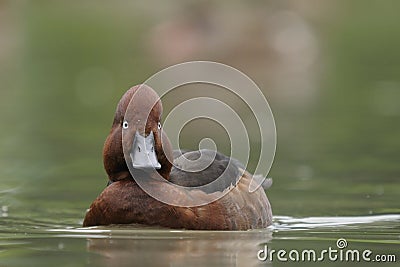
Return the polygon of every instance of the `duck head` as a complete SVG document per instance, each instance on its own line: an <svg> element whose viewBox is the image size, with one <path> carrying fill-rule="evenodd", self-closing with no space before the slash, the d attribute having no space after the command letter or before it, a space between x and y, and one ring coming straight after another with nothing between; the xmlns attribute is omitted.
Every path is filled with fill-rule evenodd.
<svg viewBox="0 0 400 267"><path fill-rule="evenodd" d="M169 141L161 126L162 105L159 97L153 89L145 85L138 85L129 89L123 96L119 102L115 115L111 131L106 140L103 151L103 160L105 169L111 181L116 181L132 177L128 167L138 170L146 171L155 170L163 177L168 180L172 165L168 159L172 159L172 149Z"/></svg>

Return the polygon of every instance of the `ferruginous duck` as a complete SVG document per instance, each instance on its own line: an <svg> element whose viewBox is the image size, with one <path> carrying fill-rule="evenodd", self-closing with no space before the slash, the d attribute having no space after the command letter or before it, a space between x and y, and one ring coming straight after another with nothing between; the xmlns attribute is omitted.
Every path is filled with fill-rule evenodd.
<svg viewBox="0 0 400 267"><path fill-rule="evenodd" d="M110 133L106 139L103 151L104 166L109 178L109 184L91 205L87 212L83 223L83 227L116 224L144 224L179 229L206 230L243 230L264 228L272 224L272 213L270 204L264 189L270 186L272 182L269 178L261 186L254 190L248 190L254 175L246 171L241 163L220 153L210 150L188 151L173 151L170 143L161 125L162 104L158 95L153 89L145 85L137 85L126 92L119 102Z"/></svg>

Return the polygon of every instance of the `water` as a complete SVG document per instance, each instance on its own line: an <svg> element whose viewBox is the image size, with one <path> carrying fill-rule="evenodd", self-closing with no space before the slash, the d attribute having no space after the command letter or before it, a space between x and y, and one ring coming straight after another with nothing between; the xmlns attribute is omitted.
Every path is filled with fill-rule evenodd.
<svg viewBox="0 0 400 267"><path fill-rule="evenodd" d="M81 228L77 226L55 225L50 222L32 221L28 223L7 217L6 223L17 227L0 233L0 248L1 266L133 266L200 266L252 266L265 264L276 266L289 264L273 256L262 262L257 254L267 246L268 250L281 250L292 251L315 250L318 255L321 250L330 248L338 250L337 240L344 238L348 245L341 250L355 250L360 251L371 250L372 254L368 259L375 260L376 255L384 255L388 261L396 260L397 262L386 262L384 266L397 266L400 259L400 215L380 215L374 216L340 217L318 217L296 218L285 216L275 216L273 225L266 230L236 231L195 231L162 229L137 225L124 226ZM321 261L328 266L356 265L360 262L342 259L330 260L327 256ZM319 266L318 256L315 261L288 260L291 264L308 266L314 264ZM372 267L383 263L368 262Z"/></svg>
<svg viewBox="0 0 400 267"><path fill-rule="evenodd" d="M0 266L253 266L321 266L322 262L294 261L288 258L290 251L337 249L338 238L346 240L346 249L371 250L373 255L396 255L396 262L370 262L365 266L398 266L400 261L400 209L399 204L400 180L400 106L398 102L400 89L400 34L398 24L399 1L388 4L378 0L365 5L364 1L296 2L283 0L281 4L266 2L233 4L229 1L207 1L197 6L176 1L167 8L160 5L121 1L101 5L94 1L56 3L45 1L0 1ZM276 120L278 140L276 157L270 175L275 181L267 193L273 208L274 224L266 230L238 232L183 231L137 226L126 226L81 228L86 209L106 185L107 181L102 165L102 146L110 128L117 101L127 88L143 81L163 67L186 60L203 59L219 61L237 67L256 81L269 101ZM211 133L211 124L192 125L183 130L182 143L185 148L196 149L200 138L213 136L226 141L223 130ZM191 95L177 92L165 98L165 112ZM279 259L276 252L263 263L257 256L266 256L265 245L268 251L286 250L287 263ZM324 259L323 266L359 265L362 263ZM240 101L219 95L221 99L240 106ZM182 49L187 37L194 50ZM254 167L257 155L251 154L249 168ZM167 39L169 30L173 29L174 43ZM192 95L200 96L207 91L196 90ZM218 148L225 152L227 147Z"/></svg>

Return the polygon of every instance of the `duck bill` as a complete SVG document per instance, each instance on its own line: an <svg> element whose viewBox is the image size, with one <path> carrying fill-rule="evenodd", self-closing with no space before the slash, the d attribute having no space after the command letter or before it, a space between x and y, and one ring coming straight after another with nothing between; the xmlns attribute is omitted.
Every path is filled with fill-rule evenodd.
<svg viewBox="0 0 400 267"><path fill-rule="evenodd" d="M156 169L160 169L161 165L158 161L157 156L155 150L155 141L153 131L146 137L142 136L136 131L132 145L131 151L130 152L130 156L133 168L138 169L147 170Z"/></svg>

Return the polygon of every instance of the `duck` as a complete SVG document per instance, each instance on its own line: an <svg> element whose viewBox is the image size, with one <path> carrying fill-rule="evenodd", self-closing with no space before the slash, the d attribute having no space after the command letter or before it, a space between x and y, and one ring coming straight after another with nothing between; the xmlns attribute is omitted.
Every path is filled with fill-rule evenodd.
<svg viewBox="0 0 400 267"><path fill-rule="evenodd" d="M198 151L174 150L161 124L162 104L159 96L150 86L139 84L129 89L122 97L117 106L110 132L106 139L103 149L103 164L108 177L108 184L87 210L82 227L129 224L164 227L174 229L201 230L245 230L265 228L272 224L272 208L264 190L272 185L272 181L269 177L262 185L254 190L248 190L253 177L239 161L212 150L203 149Z"/></svg>

